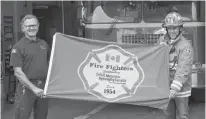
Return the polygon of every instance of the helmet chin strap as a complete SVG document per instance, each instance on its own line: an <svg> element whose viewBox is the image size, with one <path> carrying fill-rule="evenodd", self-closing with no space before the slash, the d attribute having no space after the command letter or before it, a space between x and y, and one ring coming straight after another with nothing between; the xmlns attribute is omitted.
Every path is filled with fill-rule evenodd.
<svg viewBox="0 0 206 119"><path fill-rule="evenodd" d="M170 38L169 44L174 44L179 40L182 35L180 32L177 37L174 39L172 39Z"/></svg>
<svg viewBox="0 0 206 119"><path fill-rule="evenodd" d="M175 37L177 38L171 39L171 38L169 34L168 35L168 31L166 27L167 33L167 34L170 40L169 41L170 46L171 45L176 43L180 38L182 35L182 30L183 29L179 30L179 34ZM181 28L181 27L180 26L180 28Z"/></svg>

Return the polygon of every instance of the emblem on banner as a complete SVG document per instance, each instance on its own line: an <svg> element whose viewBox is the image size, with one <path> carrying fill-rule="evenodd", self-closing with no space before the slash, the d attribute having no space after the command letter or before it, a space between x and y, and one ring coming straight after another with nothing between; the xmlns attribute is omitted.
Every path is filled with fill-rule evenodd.
<svg viewBox="0 0 206 119"><path fill-rule="evenodd" d="M114 102L124 98L132 97L135 94L138 87L142 82L144 79L144 73L138 61L138 57L133 54L127 51L116 45L109 45L100 49L93 50L90 52L88 54L84 61L82 62L78 68L78 74L84 86L84 89L89 93L105 101L110 102Z"/></svg>

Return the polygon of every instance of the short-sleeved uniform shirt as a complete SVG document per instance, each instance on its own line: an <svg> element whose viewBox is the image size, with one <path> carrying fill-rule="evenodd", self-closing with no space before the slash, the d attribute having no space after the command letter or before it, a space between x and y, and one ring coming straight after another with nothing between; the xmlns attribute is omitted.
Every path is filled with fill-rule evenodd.
<svg viewBox="0 0 206 119"><path fill-rule="evenodd" d="M38 38L37 37L36 41L29 40L27 37L24 37L18 41L13 47L11 52L11 56L10 65L14 67L21 67L24 73L25 73L29 80L45 80L47 75L48 67L48 61L50 52L48 44L45 41Z"/></svg>

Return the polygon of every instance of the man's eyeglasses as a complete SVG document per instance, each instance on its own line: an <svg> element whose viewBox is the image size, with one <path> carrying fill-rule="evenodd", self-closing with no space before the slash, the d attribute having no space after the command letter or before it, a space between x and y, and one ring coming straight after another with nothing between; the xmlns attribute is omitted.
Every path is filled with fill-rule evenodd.
<svg viewBox="0 0 206 119"><path fill-rule="evenodd" d="M23 26L29 28L34 27L32 28L37 27L40 25L37 24L35 25L25 25Z"/></svg>

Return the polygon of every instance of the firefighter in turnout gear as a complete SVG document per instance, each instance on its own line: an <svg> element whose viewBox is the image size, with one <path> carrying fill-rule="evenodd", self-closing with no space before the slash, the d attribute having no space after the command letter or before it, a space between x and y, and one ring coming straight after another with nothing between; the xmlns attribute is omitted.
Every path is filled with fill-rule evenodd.
<svg viewBox="0 0 206 119"><path fill-rule="evenodd" d="M191 78L192 71L193 55L193 50L192 46L188 40L184 37L182 36L183 24L182 18L178 13L174 12L172 12L167 15L164 22L164 26L166 29L166 34L159 39L159 43L162 44L162 43L168 45L170 49L169 52L170 56L169 60L170 68L170 77L169 75L170 83L170 93L169 97L170 99L168 107L166 111L165 110L166 118L167 119L176 119L176 115L177 116L181 119L189 119L188 108L188 104L189 96L191 96L191 83L192 85Z"/></svg>

